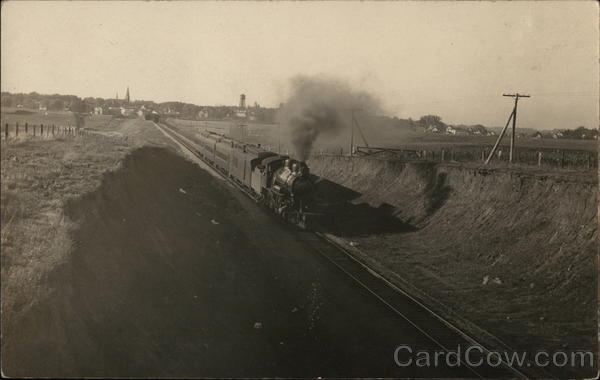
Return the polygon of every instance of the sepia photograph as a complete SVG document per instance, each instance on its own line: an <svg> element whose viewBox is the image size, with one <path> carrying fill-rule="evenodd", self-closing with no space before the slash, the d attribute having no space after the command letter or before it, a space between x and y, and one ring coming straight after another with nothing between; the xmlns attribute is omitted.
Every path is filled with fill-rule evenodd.
<svg viewBox="0 0 600 380"><path fill-rule="evenodd" d="M598 305L598 209L600 98L600 9L597 1L97 1L5 1L1 2L0 222L1 280L1 375L10 378L138 378L142 379L267 378L475 378L590 379L598 377L599 314Z"/></svg>

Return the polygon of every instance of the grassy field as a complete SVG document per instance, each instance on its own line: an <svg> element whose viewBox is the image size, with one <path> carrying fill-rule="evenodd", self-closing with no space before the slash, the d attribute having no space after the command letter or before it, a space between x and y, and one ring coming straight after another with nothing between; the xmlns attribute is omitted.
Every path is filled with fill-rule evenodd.
<svg viewBox="0 0 600 380"><path fill-rule="evenodd" d="M440 135L428 133L420 135L413 136L407 141L399 142L394 145L399 146L412 146L429 147L433 149L445 147L470 147L493 146L498 136L474 136L468 135L466 136ZM515 139L515 145L519 147L537 149L567 149L591 151L597 151L598 141L594 140L553 139L537 139L529 137ZM500 146L508 147L510 143L509 135L505 135Z"/></svg>
<svg viewBox="0 0 600 380"><path fill-rule="evenodd" d="M69 237L70 222L63 216L63 206L68 200L86 193L98 186L105 171L117 168L121 159L130 149L125 140L93 135L73 138L59 138L51 140L26 140L14 143L2 142L1 161L1 228L0 232L2 252L2 293L3 327L10 323L12 315L23 312L30 307L35 300L51 291L42 285L51 269L63 263L73 243Z"/></svg>
<svg viewBox="0 0 600 380"><path fill-rule="evenodd" d="M382 131L381 136L377 136L373 131L366 130L365 135L371 146L378 146L392 148L439 150L443 149L466 150L477 148L493 146L498 136L488 136L466 135L457 136L418 132L392 131L388 130ZM598 148L598 140L550 139L537 139L529 137L517 138L515 143L518 148L539 149L575 150L596 152ZM249 122L243 122L248 126L248 130L250 142L257 142L261 141L263 145L267 144L274 145L278 139L278 124L269 124ZM238 124L238 121L202 121L186 120L170 118L168 121L179 127L194 129L206 129L221 133L228 133L229 126ZM349 137L342 134L324 144L318 139L314 147L333 150L341 148L347 149L349 145ZM499 146L505 148L509 147L510 141L508 133ZM355 145L364 145L359 136L355 136ZM282 136L282 145L289 149L285 136Z"/></svg>
<svg viewBox="0 0 600 380"><path fill-rule="evenodd" d="M35 110L28 110L2 107L0 115L0 121L2 128L4 134L4 127L8 122L9 128L10 135L14 133L15 124L19 123L20 129L20 133L24 133L24 127L26 123L31 126L36 125L36 126L43 125L48 126L52 125L64 127L67 126L75 126L76 124L73 114L71 112L59 111L50 111L46 112ZM94 129L102 128L113 121L113 116L107 115L86 115L84 118L85 123L83 128Z"/></svg>
<svg viewBox="0 0 600 380"><path fill-rule="evenodd" d="M365 134L370 147L380 147L406 150L411 152L395 152L377 153L374 157L392 160L411 160L452 161L464 163L482 163L488 156L498 136L463 135L459 136L434 134L421 131L400 131L387 128L376 133L367 129ZM520 165L524 167L540 167L570 170L587 170L596 168L598 160L597 152L598 140L550 139L538 139L526 137L515 139L515 159L513 165ZM262 145L265 149L293 155L295 150L283 127L280 135L278 124L247 123L247 134L243 139L249 143ZM193 134L205 130L223 134L230 134L230 126L240 123L236 121L196 121L176 119L168 119L167 121L185 133ZM343 133L331 138L318 137L313 147L312 154L348 155L350 140L348 134ZM507 134L503 139L492 162L501 165L508 165L510 140ZM365 145L357 133L355 139L355 146Z"/></svg>
<svg viewBox="0 0 600 380"><path fill-rule="evenodd" d="M52 111L44 112L44 111L20 109L2 107L0 115L0 120L3 127L7 123L12 125L18 122L21 126L28 122L31 125L38 125L43 124L48 125L52 124L59 125L74 125L75 123L72 115L70 112L58 111Z"/></svg>
<svg viewBox="0 0 600 380"><path fill-rule="evenodd" d="M66 203L94 190L101 182L105 173L119 168L122 160L129 152L141 146L173 147L151 123L138 119L112 119L98 118L97 130L114 132L108 135L93 132L82 136L57 136L52 139L26 139L2 141L1 150L0 234L2 289L2 330L10 328L11 321L25 313L43 297L51 296L53 290L48 287L48 277L52 270L67 260L75 242L71 241L70 232L75 226L64 214L63 209Z"/></svg>

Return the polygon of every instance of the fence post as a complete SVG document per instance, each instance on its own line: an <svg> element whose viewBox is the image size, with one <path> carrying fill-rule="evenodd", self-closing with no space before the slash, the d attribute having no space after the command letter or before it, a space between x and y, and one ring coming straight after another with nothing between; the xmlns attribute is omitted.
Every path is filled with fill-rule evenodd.
<svg viewBox="0 0 600 380"><path fill-rule="evenodd" d="M6 123L5 126L5 137L7 140L8 136L8 123Z"/></svg>
<svg viewBox="0 0 600 380"><path fill-rule="evenodd" d="M52 133L53 137L55 133L55 126L56 125L52 124Z"/></svg>
<svg viewBox="0 0 600 380"><path fill-rule="evenodd" d="M18 122L16 123L15 136L18 137L19 131L19 124Z"/></svg>
<svg viewBox="0 0 600 380"><path fill-rule="evenodd" d="M485 150L484 148L481 152L481 160L484 161L485 161Z"/></svg>
<svg viewBox="0 0 600 380"><path fill-rule="evenodd" d="M33 125L33 135L35 138L36 134L36 125Z"/></svg>
<svg viewBox="0 0 600 380"><path fill-rule="evenodd" d="M588 153L587 155L587 159L586 168L589 169L590 169L591 165L591 153Z"/></svg>
<svg viewBox="0 0 600 380"><path fill-rule="evenodd" d="M540 166L541 166L541 163L543 154L542 152L538 152L538 161L537 165Z"/></svg>
<svg viewBox="0 0 600 380"><path fill-rule="evenodd" d="M25 133L27 136L28 132L28 124L26 121L25 126Z"/></svg>
<svg viewBox="0 0 600 380"><path fill-rule="evenodd" d="M44 126L42 123L40 126L40 134L43 138L44 132Z"/></svg>

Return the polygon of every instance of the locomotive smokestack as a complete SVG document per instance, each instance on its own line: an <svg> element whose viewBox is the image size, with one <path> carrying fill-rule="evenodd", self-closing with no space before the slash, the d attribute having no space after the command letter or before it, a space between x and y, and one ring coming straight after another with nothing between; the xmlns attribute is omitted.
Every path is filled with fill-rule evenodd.
<svg viewBox="0 0 600 380"><path fill-rule="evenodd" d="M246 98L245 94L241 94L240 97L239 104L239 108L241 109L245 109L246 107Z"/></svg>

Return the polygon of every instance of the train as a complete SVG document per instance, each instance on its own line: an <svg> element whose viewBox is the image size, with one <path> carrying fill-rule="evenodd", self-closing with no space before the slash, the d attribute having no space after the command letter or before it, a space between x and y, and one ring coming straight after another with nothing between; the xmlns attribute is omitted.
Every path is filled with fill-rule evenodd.
<svg viewBox="0 0 600 380"><path fill-rule="evenodd" d="M215 132L203 131L196 138L197 152L202 158L241 187L255 199L272 210L283 219L302 228L308 228L311 218L314 214L311 210L311 198L313 191L313 181L306 163L280 154L263 149L260 145L241 142Z"/></svg>
<svg viewBox="0 0 600 380"><path fill-rule="evenodd" d="M144 119L147 120L154 121L152 122L158 123L160 120L160 116L158 113L152 112L151 113L147 113L144 115Z"/></svg>

